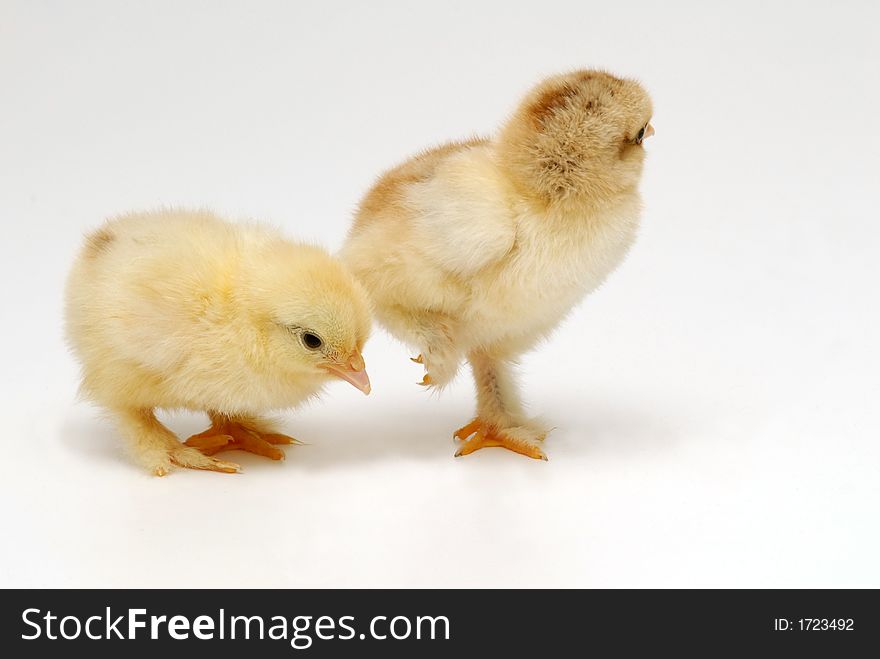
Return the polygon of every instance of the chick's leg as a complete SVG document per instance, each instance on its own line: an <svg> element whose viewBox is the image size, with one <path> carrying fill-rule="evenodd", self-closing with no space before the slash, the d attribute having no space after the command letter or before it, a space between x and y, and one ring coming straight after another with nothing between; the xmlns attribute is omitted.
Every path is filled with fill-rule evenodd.
<svg viewBox="0 0 880 659"><path fill-rule="evenodd" d="M390 312L385 320L393 327L405 328L401 333L406 341L420 347L422 351L417 357L410 358L412 361L423 366L425 371L422 381L417 384L437 389L443 388L453 380L457 373L462 359L462 355L454 340L453 322L446 316L439 313L424 311L415 312L398 308Z"/></svg>
<svg viewBox="0 0 880 659"><path fill-rule="evenodd" d="M464 442L454 456L459 457L487 447L502 447L532 458L546 460L546 456L537 443L544 439L546 432L535 423L526 419L510 366L503 361L481 352L469 354L477 391L477 417L454 433L454 437Z"/></svg>
<svg viewBox="0 0 880 659"><path fill-rule="evenodd" d="M241 416L229 416L214 412L209 412L211 427L201 433L191 436L184 444L197 449L208 456L224 450L243 450L275 460L283 460L286 454L276 446L297 443L294 438L272 431L265 422L253 417Z"/></svg>
<svg viewBox="0 0 880 659"><path fill-rule="evenodd" d="M240 467L236 464L223 461L204 454L196 449L183 445L173 433L157 420L153 410L143 409L117 410L117 420L124 435L128 438L132 452L137 460L156 476L163 476L170 472L174 465L182 467L230 473L240 472Z"/></svg>

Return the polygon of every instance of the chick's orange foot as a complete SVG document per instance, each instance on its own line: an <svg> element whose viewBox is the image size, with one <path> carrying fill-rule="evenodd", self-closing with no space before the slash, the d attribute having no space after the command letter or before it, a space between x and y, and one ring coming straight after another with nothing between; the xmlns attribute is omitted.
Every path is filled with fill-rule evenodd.
<svg viewBox="0 0 880 659"><path fill-rule="evenodd" d="M545 453L535 442L543 440L545 435L532 432L523 428L497 429L477 418L453 433L453 437L464 442L455 454L455 458L464 456L486 447L501 447L534 459L547 460Z"/></svg>
<svg viewBox="0 0 880 659"><path fill-rule="evenodd" d="M175 439L176 446L154 461L152 467L152 473L157 476L166 476L171 470L173 465L185 468L226 473L238 473L242 470L237 464L220 460L202 453L194 448L181 445Z"/></svg>
<svg viewBox="0 0 880 659"><path fill-rule="evenodd" d="M277 445L293 444L298 443L294 438L278 433L263 432L231 420L225 420L218 422L214 422L210 428L187 439L186 445L197 449L205 455L211 456L221 451L232 450L242 450L276 460L285 460L285 453Z"/></svg>

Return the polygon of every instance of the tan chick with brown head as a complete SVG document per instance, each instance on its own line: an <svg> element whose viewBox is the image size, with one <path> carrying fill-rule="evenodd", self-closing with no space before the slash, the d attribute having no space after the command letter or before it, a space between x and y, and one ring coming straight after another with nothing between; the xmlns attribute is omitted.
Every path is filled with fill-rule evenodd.
<svg viewBox="0 0 880 659"><path fill-rule="evenodd" d="M488 446L501 446L534 458L546 458L540 444L548 431L525 414L511 370L511 362L550 333L581 299L599 286L622 260L636 237L640 211L639 183L644 157L643 140L653 134L651 98L639 84L598 71L584 70L550 77L534 87L495 137L450 143L419 154L383 175L363 199L341 256L370 293L376 316L391 333L422 352L415 360L425 366L424 386L442 387L451 381L465 358L470 364L476 384L476 418L454 434L464 442L455 455L463 455Z"/></svg>
<svg viewBox="0 0 880 659"><path fill-rule="evenodd" d="M371 327L367 294L343 266L321 248L289 242L274 229L256 224L230 224L207 212L168 211L124 216L110 221L89 236L69 276L66 298L66 327L69 344L82 366L82 394L104 407L113 416L138 461L155 475L166 475L173 465L225 472L238 472L238 465L213 457L219 450L240 449L280 461L285 455L277 446L295 442L277 431L260 416L270 411L293 407L318 393L329 380L340 377L367 394L371 388L361 353ZM155 417L155 408L206 411L212 427L183 443Z"/></svg>

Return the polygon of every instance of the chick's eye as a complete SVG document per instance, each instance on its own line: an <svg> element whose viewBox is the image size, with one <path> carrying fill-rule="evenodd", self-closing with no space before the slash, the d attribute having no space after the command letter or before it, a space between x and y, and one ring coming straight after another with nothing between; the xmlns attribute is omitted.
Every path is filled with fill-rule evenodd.
<svg viewBox="0 0 880 659"><path fill-rule="evenodd" d="M302 339L303 343L308 349L315 350L319 349L323 344L322 339L313 333L309 332L303 332Z"/></svg>
<svg viewBox="0 0 880 659"><path fill-rule="evenodd" d="M635 138L634 141L637 144L641 144L644 138L644 137L646 130L646 126L640 129Z"/></svg>

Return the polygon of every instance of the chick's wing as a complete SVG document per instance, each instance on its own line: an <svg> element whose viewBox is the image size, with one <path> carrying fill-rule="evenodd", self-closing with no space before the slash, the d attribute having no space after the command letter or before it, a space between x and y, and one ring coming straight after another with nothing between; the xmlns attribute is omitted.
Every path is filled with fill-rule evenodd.
<svg viewBox="0 0 880 659"><path fill-rule="evenodd" d="M513 247L516 231L507 185L487 155L471 151L450 157L440 164L430 178L410 185L405 193L407 204L412 214L412 235L426 258L439 267L459 277L466 277L503 258Z"/></svg>

